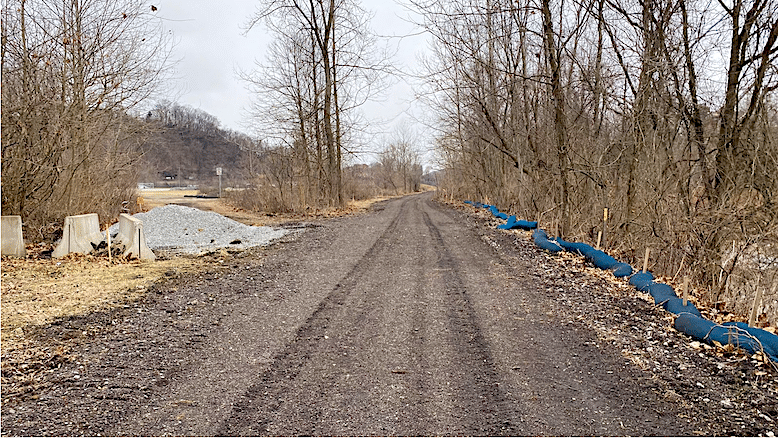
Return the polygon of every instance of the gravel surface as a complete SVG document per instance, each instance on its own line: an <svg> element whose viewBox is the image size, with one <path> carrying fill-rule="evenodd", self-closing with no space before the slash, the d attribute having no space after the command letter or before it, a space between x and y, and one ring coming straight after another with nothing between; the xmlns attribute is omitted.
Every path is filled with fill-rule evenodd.
<svg viewBox="0 0 778 438"><path fill-rule="evenodd" d="M240 249L266 245L291 231L260 226L248 226L214 212L204 211L194 208L170 204L155 208L145 213L138 213L132 217L142 220L147 244L151 250L166 250L194 254L206 252L221 248L233 248ZM111 227L111 234L118 233L118 223Z"/></svg>
<svg viewBox="0 0 778 438"><path fill-rule="evenodd" d="M536 248L526 233L496 231L486 213L440 206L427 194L383 202L370 214L324 221L268 247L214 257L214 268L194 275L172 275L149 290L145 298L122 308L65 319L30 331L29 336L50 347L51 357L45 364L44 379L22 392L2 392L2 435L221 436L433 436L624 436L637 435L682 436L707 435L774 436L776 430L778 385L775 369L763 367L744 354L703 348L673 329L668 314L634 291L591 269L581 258L548 255ZM4 379L25 379L30 369L4 367Z"/></svg>

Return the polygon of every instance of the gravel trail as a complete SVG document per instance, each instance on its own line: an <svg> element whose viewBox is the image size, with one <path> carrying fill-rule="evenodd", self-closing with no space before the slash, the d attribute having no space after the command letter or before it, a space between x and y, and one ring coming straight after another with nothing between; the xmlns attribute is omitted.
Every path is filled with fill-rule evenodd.
<svg viewBox="0 0 778 438"><path fill-rule="evenodd" d="M375 243L337 284L297 332L292 342L277 354L269 369L246 392L216 430L216 435L513 435L566 435L683 434L672 415L673 410L637 378L613 376L606 371L623 369L627 362L617 354L604 354L584 344L593 340L573 326L535 321L544 316L546 296L528 282L506 282L506 266L496 255L494 249L448 213L430 203L428 197L419 196L388 205Z"/></svg>
<svg viewBox="0 0 778 438"><path fill-rule="evenodd" d="M267 249L249 251L224 262L223 267L194 277L170 278L133 307L66 320L41 329L37 336L48 340L78 339L72 360L51 371L49 383L30 395L3 401L3 435L383 435L585 435L756 435L770 430L775 414L775 376L748 378L749 364L687 349L688 339L668 329L657 308L580 270L565 273L560 262L539 251L526 239L494 230L466 214L438 205L425 193L386 202L368 214L325 221L301 234L285 237ZM735 410L718 403L723 396Z"/></svg>

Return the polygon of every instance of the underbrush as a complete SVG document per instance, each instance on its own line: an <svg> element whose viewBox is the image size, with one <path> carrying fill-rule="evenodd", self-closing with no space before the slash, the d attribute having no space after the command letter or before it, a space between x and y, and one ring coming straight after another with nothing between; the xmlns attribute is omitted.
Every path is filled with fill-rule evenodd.
<svg viewBox="0 0 778 438"><path fill-rule="evenodd" d="M335 207L328 204L324 195L297 183L281 185L269 183L265 181L257 181L257 183L249 187L238 189L230 189L222 192L222 198L229 204L236 208L248 211L261 212L276 214L304 214ZM394 187L382 185L373 180L356 177L346 174L343 183L343 198L345 202L363 201L379 198L384 198L412 193Z"/></svg>

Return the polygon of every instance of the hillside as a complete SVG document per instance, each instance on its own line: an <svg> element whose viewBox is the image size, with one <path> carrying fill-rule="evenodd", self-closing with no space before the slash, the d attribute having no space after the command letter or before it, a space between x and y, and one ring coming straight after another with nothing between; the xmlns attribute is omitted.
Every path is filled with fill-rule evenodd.
<svg viewBox="0 0 778 438"><path fill-rule="evenodd" d="M243 162L252 140L247 135L221 129L216 118L200 110L174 104L160 104L146 117L153 125L151 134L145 145L139 182L161 185L197 185L214 183L217 179L216 168L221 166L223 182L242 177Z"/></svg>

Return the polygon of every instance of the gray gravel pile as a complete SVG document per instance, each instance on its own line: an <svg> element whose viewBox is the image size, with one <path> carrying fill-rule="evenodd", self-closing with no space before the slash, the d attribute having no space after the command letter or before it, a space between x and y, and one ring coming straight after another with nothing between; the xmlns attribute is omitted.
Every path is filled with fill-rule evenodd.
<svg viewBox="0 0 778 438"><path fill-rule="evenodd" d="M245 248L266 245L291 231L261 226L248 226L223 216L217 213L172 204L152 209L145 213L139 213L133 216L143 222L143 227L148 247L153 250L166 250L194 254L206 252L221 248ZM118 224L111 226L111 234L118 233Z"/></svg>

